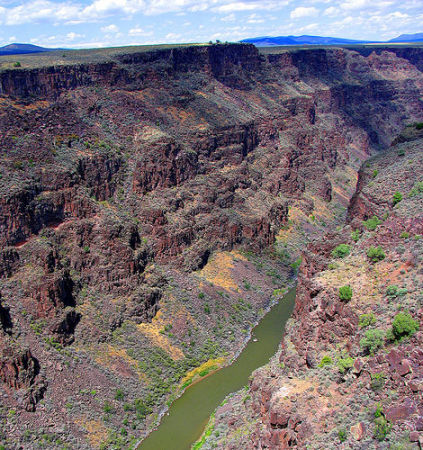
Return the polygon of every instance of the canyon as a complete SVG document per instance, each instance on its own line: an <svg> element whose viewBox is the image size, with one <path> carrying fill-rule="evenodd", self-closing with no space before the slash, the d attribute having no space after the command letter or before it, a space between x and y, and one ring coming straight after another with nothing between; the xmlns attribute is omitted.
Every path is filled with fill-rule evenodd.
<svg viewBox="0 0 423 450"><path fill-rule="evenodd" d="M249 44L218 44L161 48L121 48L89 55L85 52L20 57L19 69L0 57L0 244L0 345L1 445L11 448L87 448L128 448L149 432L174 398L203 372L229 363L242 347L253 325L298 276L297 300L292 321L277 356L252 378L247 401L241 402L237 393L226 406L223 431L217 448L282 448L305 444L314 432L316 449L337 443L336 402L325 399L325 410L333 414L310 424L311 407L320 408L318 390L338 397L340 388L354 397L362 376L339 381L319 360L346 351L357 358L358 373L384 373L385 378L406 363L410 370L389 382L398 397L385 399L385 390L370 397L373 403L390 401L386 419L400 431L408 427L418 443L422 412L419 367L421 331L390 349L390 370L381 354L359 357L358 313L371 314L354 298L361 285L365 299L377 290L368 305L380 305L382 316L392 322L394 305L381 294L392 271L400 278L391 280L407 290L405 306L421 322L421 247L421 195L414 183L421 181L421 135L413 124L423 122L423 49L404 47L259 51ZM363 254L370 243L391 250L376 277ZM326 271L332 251L340 243L354 248L349 257ZM343 276L352 284L354 300L345 306L335 295ZM386 215L380 233L363 229L362 221ZM235 431L244 425L237 414L243 407L242 418L252 417L244 435ZM394 208L391 200L395 191L403 191L404 199ZM349 236L356 229L363 232L355 248ZM396 273L397 268L411 274L407 282ZM361 266L367 268L361 279L352 279ZM401 406L409 397L414 405ZM415 187L417 194L406 198Z"/></svg>

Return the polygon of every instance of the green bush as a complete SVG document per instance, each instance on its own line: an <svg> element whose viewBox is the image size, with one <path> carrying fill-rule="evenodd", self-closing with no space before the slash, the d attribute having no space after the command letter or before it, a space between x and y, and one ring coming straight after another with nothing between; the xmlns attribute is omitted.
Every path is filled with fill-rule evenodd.
<svg viewBox="0 0 423 450"><path fill-rule="evenodd" d="M371 246L368 250L367 253L367 255L372 262L377 262L383 260L385 257L386 256L383 250L380 246L376 247Z"/></svg>
<svg viewBox="0 0 423 450"><path fill-rule="evenodd" d="M351 234L351 238L354 242L358 242L359 238L360 240L360 235L361 233L359 229L354 230Z"/></svg>
<svg viewBox="0 0 423 450"><path fill-rule="evenodd" d="M137 398L134 402L134 406L137 413L137 417L141 419L141 420L146 417L146 416L152 412L152 409L145 403L143 399L139 398Z"/></svg>
<svg viewBox="0 0 423 450"><path fill-rule="evenodd" d="M342 443L346 441L347 439L347 433L345 429L341 429L343 430L339 430L338 435L339 441Z"/></svg>
<svg viewBox="0 0 423 450"><path fill-rule="evenodd" d="M400 235L400 237L404 239L408 239L410 235L409 232L405 231L403 231Z"/></svg>
<svg viewBox="0 0 423 450"><path fill-rule="evenodd" d="M348 301L351 300L353 293L352 289L350 285L346 285L339 288L339 296L340 300L344 301Z"/></svg>
<svg viewBox="0 0 423 450"><path fill-rule="evenodd" d="M367 228L366 229L370 231L374 231L382 222L377 216L374 216L365 221L363 221L363 225Z"/></svg>
<svg viewBox="0 0 423 450"><path fill-rule="evenodd" d="M381 389L385 384L386 376L384 373L377 373L373 374L370 374L371 381L370 386L372 390L377 391ZM379 410L381 415L382 414L382 410L381 409L377 409L375 413L375 417L377 417L376 414ZM380 408L380 406L377 407Z"/></svg>
<svg viewBox="0 0 423 450"><path fill-rule="evenodd" d="M402 312L396 315L393 322L392 327L392 332L395 339L399 340L405 337L408 337L414 334L419 328L418 322L414 320L410 314Z"/></svg>
<svg viewBox="0 0 423 450"><path fill-rule="evenodd" d="M346 244L341 244L339 245L333 249L331 253L332 257L337 258L343 258L349 254L350 252L350 246Z"/></svg>
<svg viewBox="0 0 423 450"><path fill-rule="evenodd" d="M103 406L103 411L106 413L110 413L114 411L113 407L112 406L109 402L106 401Z"/></svg>
<svg viewBox="0 0 423 450"><path fill-rule="evenodd" d="M384 331L377 329L372 329L374 330L369 330L365 332L365 336L360 340L360 346L364 352L368 353L372 355L380 348L384 345Z"/></svg>
<svg viewBox="0 0 423 450"><path fill-rule="evenodd" d="M342 358L338 360L338 368L340 372L340 373L344 374L346 372L351 368L352 368L354 363L354 359L350 357L345 357L347 358Z"/></svg>
<svg viewBox="0 0 423 450"><path fill-rule="evenodd" d="M124 398L124 393L122 389L117 389L115 395L115 399L118 400L123 400Z"/></svg>
<svg viewBox="0 0 423 450"><path fill-rule="evenodd" d="M323 368L321 367L332 365L333 362L331 357L327 355L325 355L322 359L318 366L319 368Z"/></svg>
<svg viewBox="0 0 423 450"><path fill-rule="evenodd" d="M389 286L388 286L386 291L386 295L390 297L396 297L398 293L398 286L396 285L391 285Z"/></svg>
<svg viewBox="0 0 423 450"><path fill-rule="evenodd" d="M381 404L379 402L376 406L376 409L374 413L374 417L377 418L383 416L383 408Z"/></svg>
<svg viewBox="0 0 423 450"><path fill-rule="evenodd" d="M423 122L420 122L415 124L415 128L418 130L422 130L423 128Z"/></svg>
<svg viewBox="0 0 423 450"><path fill-rule="evenodd" d="M374 324L376 321L376 319L373 313L368 313L370 314L364 314L359 317L359 326L360 328L364 328Z"/></svg>
<svg viewBox="0 0 423 450"><path fill-rule="evenodd" d="M379 416L381 417L376 418L374 422L375 424L374 437L381 442L382 441L384 441L391 430L392 426L389 423L384 416Z"/></svg>
<svg viewBox="0 0 423 450"><path fill-rule="evenodd" d="M402 201L403 197L401 193L397 191L396 191L393 196L393 206L397 205L398 203Z"/></svg>
<svg viewBox="0 0 423 450"><path fill-rule="evenodd" d="M422 194L423 194L423 181L418 181L420 182L416 182L414 186L407 196L412 197Z"/></svg>
<svg viewBox="0 0 423 450"><path fill-rule="evenodd" d="M18 68L21 67L21 63L18 61L14 63L13 66L14 67Z"/></svg>
<svg viewBox="0 0 423 450"><path fill-rule="evenodd" d="M378 174L378 170L376 169L374 169L372 175L373 178L376 178Z"/></svg>

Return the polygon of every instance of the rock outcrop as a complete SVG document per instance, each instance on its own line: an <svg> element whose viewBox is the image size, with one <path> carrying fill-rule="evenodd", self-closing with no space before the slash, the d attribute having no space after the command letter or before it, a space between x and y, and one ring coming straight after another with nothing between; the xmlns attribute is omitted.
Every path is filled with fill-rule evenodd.
<svg viewBox="0 0 423 450"><path fill-rule="evenodd" d="M337 232L309 245L305 251L299 273L295 310L280 349L269 365L255 372L248 390L248 402L245 391L232 397L224 407L216 410L214 426L220 432L206 439L206 445L219 448L239 448L253 444L250 448L302 448L310 444L317 448L333 448L343 445L349 448L377 448L401 441L412 444L422 440L421 425L423 406L421 395L423 321L422 296L422 258L421 237L423 232L421 183L423 139L418 139L394 147L369 160L360 171L356 192L351 201L346 225ZM344 286L351 287L351 298L342 298L340 290ZM370 257L370 248L378 248L382 251L377 258ZM397 191L403 194L402 200L395 202L392 198ZM334 251L339 245L347 247L345 254Z"/></svg>

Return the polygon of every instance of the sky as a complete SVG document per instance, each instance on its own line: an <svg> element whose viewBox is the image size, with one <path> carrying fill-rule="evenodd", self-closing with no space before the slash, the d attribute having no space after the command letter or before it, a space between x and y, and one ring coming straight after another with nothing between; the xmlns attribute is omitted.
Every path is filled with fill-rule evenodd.
<svg viewBox="0 0 423 450"><path fill-rule="evenodd" d="M355 39L388 40L402 34L423 32L423 0L311 0L305 1L285 0L68 0L0 0L0 46L14 42L27 43L49 47L74 48L86 48L146 44L204 42L219 40L232 42L251 37L295 35L307 34Z"/></svg>

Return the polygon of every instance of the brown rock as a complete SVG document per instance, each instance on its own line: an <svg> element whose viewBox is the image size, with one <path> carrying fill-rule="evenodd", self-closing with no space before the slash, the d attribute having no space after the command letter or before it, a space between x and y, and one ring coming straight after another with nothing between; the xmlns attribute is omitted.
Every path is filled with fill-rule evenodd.
<svg viewBox="0 0 423 450"><path fill-rule="evenodd" d="M364 362L359 358L357 358L354 363L353 366L353 373L357 375L358 376L360 375L362 371L364 366Z"/></svg>
<svg viewBox="0 0 423 450"><path fill-rule="evenodd" d="M416 431L412 431L411 433L410 431L410 437L409 435L410 442L419 442L420 435L421 434Z"/></svg>
<svg viewBox="0 0 423 450"><path fill-rule="evenodd" d="M412 372L412 369L410 361L403 359L397 369L398 373L402 376L404 376Z"/></svg>
<svg viewBox="0 0 423 450"><path fill-rule="evenodd" d="M403 421L403 420L407 419L412 415L416 413L417 411L416 407L413 402L410 398L406 398L403 403L392 406L387 409L386 414L386 419L391 422Z"/></svg>
<svg viewBox="0 0 423 450"><path fill-rule="evenodd" d="M362 422L360 422L355 425L351 426L350 431L354 439L358 441L362 440L366 432L366 427L364 423Z"/></svg>
<svg viewBox="0 0 423 450"><path fill-rule="evenodd" d="M38 361L33 357L30 350L24 350L18 351L11 348L6 348L3 352L3 354L0 359L0 379L9 387L17 390L22 388L31 386L35 378L39 371Z"/></svg>

